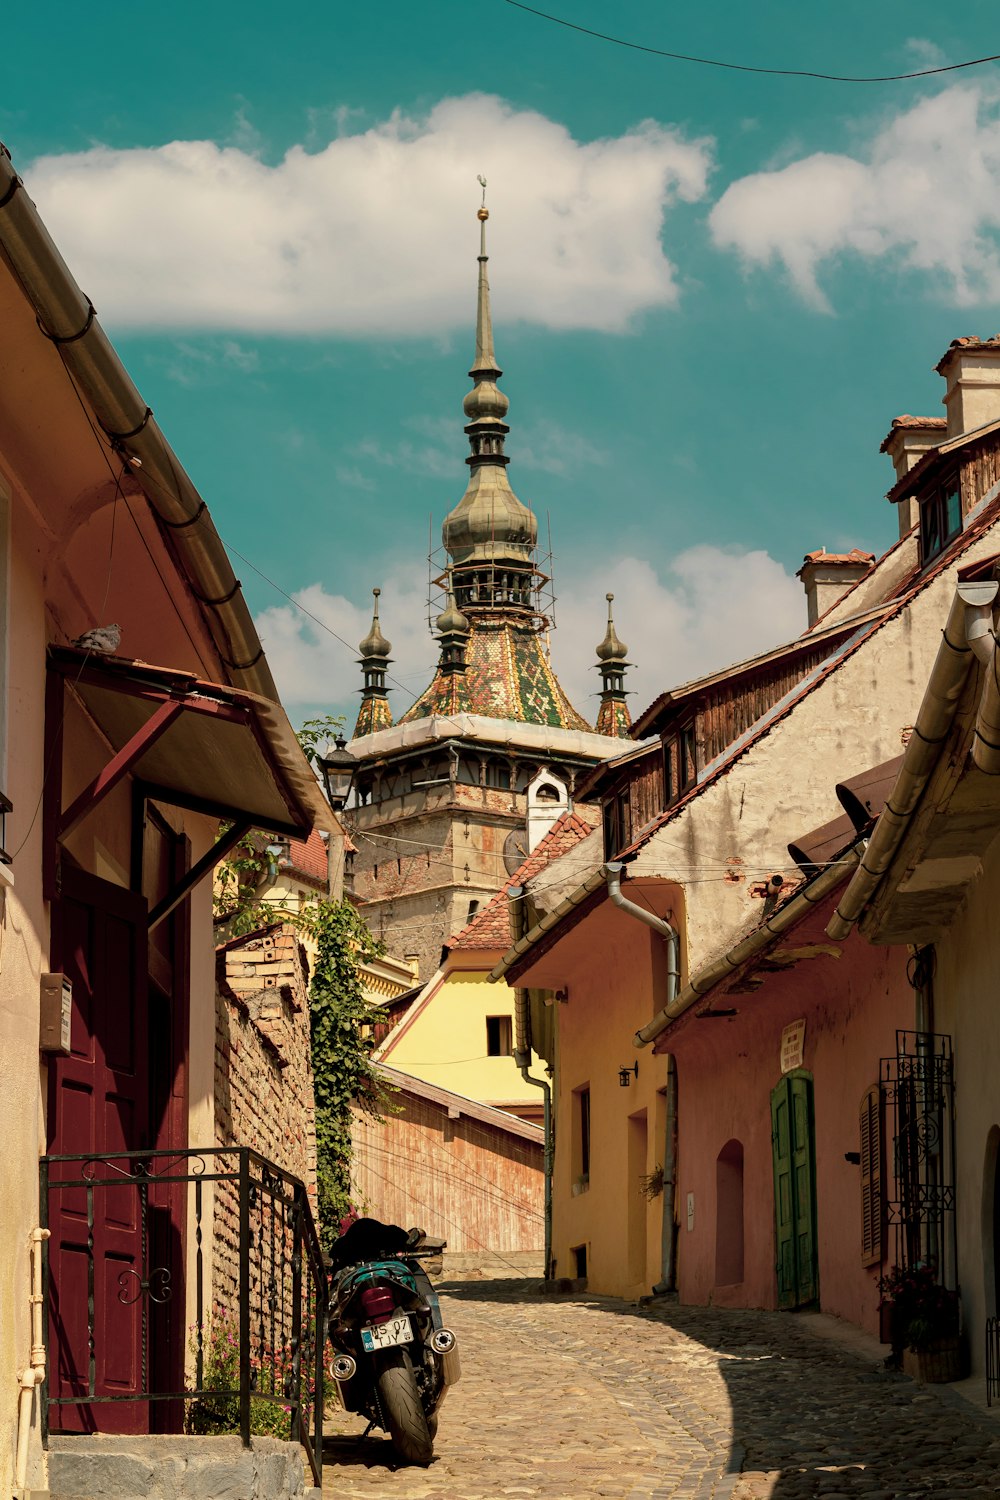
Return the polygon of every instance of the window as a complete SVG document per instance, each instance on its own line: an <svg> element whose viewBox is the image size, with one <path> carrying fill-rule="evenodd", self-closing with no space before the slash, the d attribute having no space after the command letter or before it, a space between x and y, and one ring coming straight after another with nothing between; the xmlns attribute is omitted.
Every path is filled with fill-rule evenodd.
<svg viewBox="0 0 1000 1500"><path fill-rule="evenodd" d="M885 1205L883 1193L883 1130L880 1089L876 1084L866 1092L860 1107L860 1164L862 1207L862 1265L870 1265L881 1262L883 1255L885 1216Z"/></svg>
<svg viewBox="0 0 1000 1500"><path fill-rule="evenodd" d="M962 530L962 511L958 475L953 475L950 479L928 495L921 497L919 504L920 512L921 560L924 565L934 558Z"/></svg>
<svg viewBox="0 0 1000 1500"><path fill-rule="evenodd" d="M681 727L677 733L664 741L664 781L666 806L668 806L690 788L697 780L697 746L694 722Z"/></svg>
<svg viewBox="0 0 1000 1500"><path fill-rule="evenodd" d="M603 814L605 857L611 859L631 841L631 817L629 788L626 786L615 793L604 803Z"/></svg>
<svg viewBox="0 0 1000 1500"><path fill-rule="evenodd" d="M578 1191L589 1184L591 1128L590 1087L586 1086L573 1091L573 1174Z"/></svg>
<svg viewBox="0 0 1000 1500"><path fill-rule="evenodd" d="M487 1055L493 1057L508 1057L512 1055L512 1021L510 1015L504 1016L488 1016L486 1020L487 1042Z"/></svg>

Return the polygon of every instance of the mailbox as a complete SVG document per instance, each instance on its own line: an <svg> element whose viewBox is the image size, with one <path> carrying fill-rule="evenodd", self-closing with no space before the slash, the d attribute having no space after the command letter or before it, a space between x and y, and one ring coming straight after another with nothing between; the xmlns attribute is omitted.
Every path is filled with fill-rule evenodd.
<svg viewBox="0 0 1000 1500"><path fill-rule="evenodd" d="M69 1054L71 1049L72 997L72 981L63 973L46 973L41 975L40 1013L40 1050L44 1052Z"/></svg>

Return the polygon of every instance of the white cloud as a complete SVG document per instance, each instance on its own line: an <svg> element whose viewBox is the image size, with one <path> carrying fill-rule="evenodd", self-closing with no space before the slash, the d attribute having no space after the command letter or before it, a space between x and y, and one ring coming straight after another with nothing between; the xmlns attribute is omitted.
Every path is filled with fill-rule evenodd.
<svg viewBox="0 0 1000 1500"><path fill-rule="evenodd" d="M757 173L732 183L710 213L710 226L716 246L737 251L749 266L783 265L799 293L818 310L830 310L817 276L822 264L850 254L871 261L884 257L896 266L927 275L933 290L961 306L1000 295L1000 91L980 84L951 87L899 114L881 127L858 156L815 153L776 170Z"/></svg>
<svg viewBox="0 0 1000 1500"><path fill-rule="evenodd" d="M681 551L661 577L647 560L626 556L582 568L562 567L558 581L557 629L552 633L553 663L566 691L582 715L593 723L597 710L596 646L604 634L607 590L615 593L615 623L635 665L628 677L633 713L641 711L663 690L799 635L806 625L805 599L800 583L764 550L746 552L705 544ZM347 706L352 724L361 678L355 655L293 607L285 605L265 610L256 620L280 693L294 721L316 705ZM382 627L392 642L392 676L416 696L432 678L437 652L427 630L424 593L404 569L386 575L381 603ZM314 584L298 592L295 599L352 644L368 633L370 602L357 603ZM413 699L399 686L389 698L398 717Z"/></svg>
<svg viewBox="0 0 1000 1500"><path fill-rule="evenodd" d="M664 215L678 199L693 202L705 195L712 145L650 120L617 138L580 143L559 123L491 96L471 95L443 100L421 118L399 112L366 130L344 116L340 135L315 152L294 145L279 163L269 166L247 142L245 120L237 119L235 144L179 140L152 149L94 150L37 159L26 178L51 231L107 323L117 326L394 336L434 333L468 327L475 273L477 171L488 177L497 303L505 320L523 319L550 328L623 329L638 312L677 301L675 272L660 243Z"/></svg>
<svg viewBox="0 0 1000 1500"><path fill-rule="evenodd" d="M633 664L625 683L634 696L629 700L634 717L664 690L753 655L800 634L806 628L806 605L801 583L764 550L745 551L701 543L681 551L661 574L648 560L625 556L579 573L561 566L558 577L557 628L553 636L553 658L566 690L585 717L594 720L600 676L594 668L596 646L603 636L606 618L605 592L613 592L616 629L627 645Z"/></svg>

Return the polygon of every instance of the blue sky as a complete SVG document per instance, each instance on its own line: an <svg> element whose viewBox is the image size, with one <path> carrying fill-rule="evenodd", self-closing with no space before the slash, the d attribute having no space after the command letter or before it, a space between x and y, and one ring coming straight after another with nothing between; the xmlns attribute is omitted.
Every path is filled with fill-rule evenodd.
<svg viewBox="0 0 1000 1500"><path fill-rule="evenodd" d="M892 474L877 446L896 412L942 412L934 364L952 336L1000 328L1000 90L996 65L911 83L864 87L736 74L648 57L572 34L495 0L295 8L176 3L154 11L112 1L90 10L61 4L54 48L52 12L20 6L6 18L0 132L65 255L232 546L352 642L365 633L370 586L383 585L383 625L395 648L398 710L424 685L436 655L425 626L426 540L461 495L466 477L461 405L472 350L479 171L488 176L496 344L511 405L510 476L517 492L551 520L559 600L553 659L582 712L594 713L592 661L608 586L636 662L637 707L668 685L768 645L805 625L797 566L812 547L884 549L895 537L895 515L883 498ZM652 45L754 63L855 73L895 72L994 51L996 7L972 0L957 13L922 1L739 4L714 0L692 10L621 1L550 0L554 13ZM357 672L350 654L235 559L291 716L353 706Z"/></svg>

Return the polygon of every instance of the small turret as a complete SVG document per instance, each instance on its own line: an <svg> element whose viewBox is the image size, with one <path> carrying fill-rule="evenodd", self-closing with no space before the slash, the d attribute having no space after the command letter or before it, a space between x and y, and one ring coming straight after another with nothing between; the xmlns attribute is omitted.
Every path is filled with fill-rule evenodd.
<svg viewBox="0 0 1000 1500"><path fill-rule="evenodd" d="M381 589L376 587L372 590L374 601L372 625L370 631L359 644L360 658L359 663L363 670L362 700L354 733L354 739L391 726L393 721L385 683L387 668L390 663L391 644L382 634L379 618L379 600Z"/></svg>
<svg viewBox="0 0 1000 1500"><path fill-rule="evenodd" d="M446 609L437 617L438 638L441 647L440 672L446 675L463 675L466 667L466 653L471 626L467 616L457 607L451 568L448 572L448 588Z"/></svg>
<svg viewBox="0 0 1000 1500"><path fill-rule="evenodd" d="M613 594L606 594L608 606L608 616L605 636L596 649L598 659L597 666L602 678L601 704L596 723L597 732L612 737L628 738L631 722L624 685L625 672L630 664L627 660L627 648L617 635L612 615Z"/></svg>

